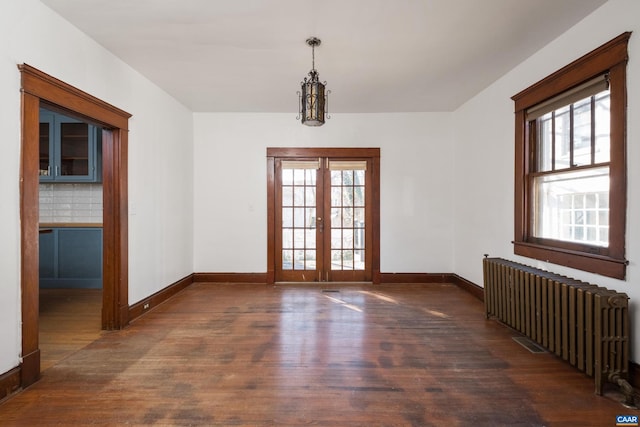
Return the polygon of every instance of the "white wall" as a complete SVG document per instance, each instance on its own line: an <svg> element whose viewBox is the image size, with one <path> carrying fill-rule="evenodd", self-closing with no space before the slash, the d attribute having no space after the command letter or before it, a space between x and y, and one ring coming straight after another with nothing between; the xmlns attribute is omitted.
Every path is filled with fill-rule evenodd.
<svg viewBox="0 0 640 427"><path fill-rule="evenodd" d="M610 0L599 9L468 102L455 113L455 119L461 126L457 127L455 154L456 162L455 203L454 272L478 284L482 284L481 258L484 253L504 257L628 293L631 300L632 331L640 330L640 233L640 170L635 166L640 156L640 78L640 3L636 0ZM626 237L627 257L630 261L625 282L512 255L514 199L513 201L514 124L512 96L560 68L626 31L633 31L629 45L629 61L627 71L628 105L627 120L628 188L627 230ZM633 340L632 358L637 362L640 357L640 341Z"/></svg>
<svg viewBox="0 0 640 427"><path fill-rule="evenodd" d="M451 113L375 114L334 114L325 126L317 128L302 126L295 118L296 114L196 113L194 117L194 241L194 267L196 272L263 272L267 270L266 147L380 147L381 154L381 272L452 272L452 210L453 196L451 184L453 147ZM244 167L236 166L238 161L243 161Z"/></svg>
<svg viewBox="0 0 640 427"><path fill-rule="evenodd" d="M17 64L26 63L131 113L129 141L129 187L131 211L129 230L130 249L129 302L133 303L175 281L193 272L192 210L193 202L192 179L192 149L193 133L191 112L49 9L36 0L0 2L0 142L3 162L0 172L0 200L4 201L0 214L0 329L0 374L18 365L21 348L20 309L20 228L19 196L20 140L20 77Z"/></svg>

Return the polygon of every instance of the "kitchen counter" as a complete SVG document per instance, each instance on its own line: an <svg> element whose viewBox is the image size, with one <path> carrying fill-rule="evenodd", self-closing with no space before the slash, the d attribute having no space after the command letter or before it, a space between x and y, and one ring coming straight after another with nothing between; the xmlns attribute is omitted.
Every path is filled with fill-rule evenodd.
<svg viewBox="0 0 640 427"><path fill-rule="evenodd" d="M80 223L58 222L56 223L40 223L39 226L41 228L75 228L102 228L104 224L100 223Z"/></svg>

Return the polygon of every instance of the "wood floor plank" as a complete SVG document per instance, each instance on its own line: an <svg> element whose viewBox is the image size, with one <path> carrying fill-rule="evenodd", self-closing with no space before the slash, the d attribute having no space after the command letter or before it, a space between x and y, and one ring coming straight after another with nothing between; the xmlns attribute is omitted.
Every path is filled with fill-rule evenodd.
<svg viewBox="0 0 640 427"><path fill-rule="evenodd" d="M39 320L39 342L41 353L41 370L45 370L99 338L102 334L101 329L102 289L74 289L40 289Z"/></svg>
<svg viewBox="0 0 640 427"><path fill-rule="evenodd" d="M278 286L196 283L145 315L124 330L104 333L96 340L53 365L36 384L0 405L0 425L98 425L295 426L599 426L615 425L615 415L639 412L623 408L616 390L606 390L605 397L595 396L593 380L550 353L533 354L510 338L517 333L485 317L482 303L452 284L401 284L370 286L341 286L338 292L325 293L312 286Z"/></svg>

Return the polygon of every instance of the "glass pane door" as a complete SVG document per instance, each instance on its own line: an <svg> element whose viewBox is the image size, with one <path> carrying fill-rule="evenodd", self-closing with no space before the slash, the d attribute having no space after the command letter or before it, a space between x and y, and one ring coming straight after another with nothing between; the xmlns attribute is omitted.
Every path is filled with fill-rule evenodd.
<svg viewBox="0 0 640 427"><path fill-rule="evenodd" d="M318 235L322 232L322 217L318 217L318 175L320 164L319 159L313 160L300 160L290 161L284 160L279 162L280 182L278 195L280 209L277 210L280 227L277 239L280 243L278 253L279 257L280 275L279 280L296 281L318 281L319 246L322 242Z"/></svg>
<svg viewBox="0 0 640 427"><path fill-rule="evenodd" d="M338 281L371 281L371 257L368 248L371 240L368 209L367 160L347 160L320 158L316 159L277 159L275 163L276 177L276 281L310 281L315 282Z"/></svg>
<svg viewBox="0 0 640 427"><path fill-rule="evenodd" d="M366 243L368 239L367 232L367 204L367 188L366 184L367 160L338 160L328 159L327 183L330 188L328 200L328 206L330 214L330 263L326 266L331 280L351 281L356 280L361 281L368 280L366 272L368 264L367 259L368 252Z"/></svg>

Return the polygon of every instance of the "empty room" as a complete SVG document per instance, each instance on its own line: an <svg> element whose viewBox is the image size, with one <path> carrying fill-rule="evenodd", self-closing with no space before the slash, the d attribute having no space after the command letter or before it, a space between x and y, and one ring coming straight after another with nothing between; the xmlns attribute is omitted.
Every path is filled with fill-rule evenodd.
<svg viewBox="0 0 640 427"><path fill-rule="evenodd" d="M635 165L640 155L640 2L633 0L355 0L316 2L308 0L20 0L0 4L0 71L3 166L0 170L0 272L0 425L397 426L639 426L640 329L640 173Z"/></svg>

